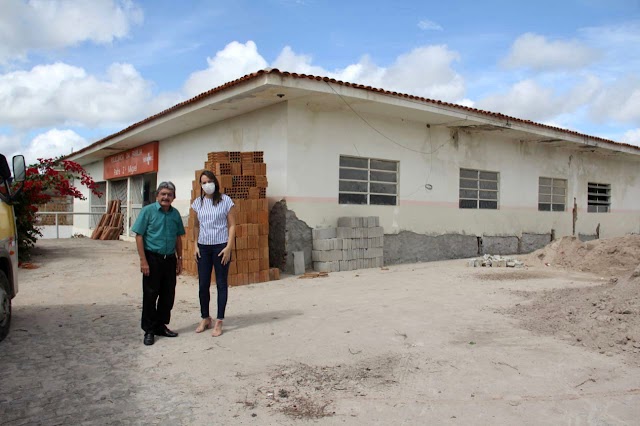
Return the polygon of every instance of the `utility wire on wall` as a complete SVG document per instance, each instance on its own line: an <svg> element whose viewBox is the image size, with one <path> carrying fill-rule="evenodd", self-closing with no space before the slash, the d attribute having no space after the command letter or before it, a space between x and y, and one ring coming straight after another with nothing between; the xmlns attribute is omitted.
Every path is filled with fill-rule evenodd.
<svg viewBox="0 0 640 426"><path fill-rule="evenodd" d="M376 128L352 107L343 96L338 93L329 82L325 82L331 89L353 113L365 123L369 127L381 136L395 145L412 152L430 156L429 169L425 184L407 196L408 198L423 189L432 190L433 186L429 182L430 177L433 169L433 154L440 150L440 149L449 142L446 141L440 145L434 150L432 143L430 125L427 124L429 143L431 150L428 152L414 149L404 145L394 140ZM451 123L443 123L444 125L452 123L466 120L453 120ZM358 151L354 143L354 147L358 153Z"/></svg>

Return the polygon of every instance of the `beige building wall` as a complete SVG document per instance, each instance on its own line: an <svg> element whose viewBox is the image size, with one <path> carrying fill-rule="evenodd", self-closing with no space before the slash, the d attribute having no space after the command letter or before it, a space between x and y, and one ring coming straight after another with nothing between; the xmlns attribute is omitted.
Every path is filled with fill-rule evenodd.
<svg viewBox="0 0 640 426"><path fill-rule="evenodd" d="M382 116L362 115L363 120L347 108L334 108L301 101L289 103L288 160L289 188L287 195L288 207L311 227L334 226L339 216L379 216L387 234L406 230L431 235L454 233L477 235L518 235L522 233L550 233L553 228L557 236L571 235L573 230L573 200L575 196L578 210L576 234L594 234L599 223L601 238L640 231L640 183L638 174L639 158L619 156L610 157L560 148L552 148L536 142L521 142L505 135L502 131L453 131L449 128ZM399 161L399 206L338 205L339 158L340 154ZM499 210L460 209L458 205L459 175L460 167L499 172ZM567 208L566 212L538 212L538 180L540 176L568 179ZM587 213L587 182L610 183L612 190L611 213ZM424 184L430 184L433 189L427 190Z"/></svg>

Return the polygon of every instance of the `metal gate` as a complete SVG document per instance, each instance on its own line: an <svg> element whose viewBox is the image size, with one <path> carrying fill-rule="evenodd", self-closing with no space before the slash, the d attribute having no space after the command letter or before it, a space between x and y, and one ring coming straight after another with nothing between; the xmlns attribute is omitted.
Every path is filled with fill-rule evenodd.
<svg viewBox="0 0 640 426"><path fill-rule="evenodd" d="M144 197L143 191L144 179L143 175L138 175L130 178L130 201L131 213L129 225L131 230L143 206Z"/></svg>
<svg viewBox="0 0 640 426"><path fill-rule="evenodd" d="M106 207L107 203L106 196L106 182L98 182L96 190L102 193L102 197L97 197L92 191L90 198L90 212L93 213L106 213ZM93 229L97 226L102 216L96 214L92 214L90 217L90 228Z"/></svg>

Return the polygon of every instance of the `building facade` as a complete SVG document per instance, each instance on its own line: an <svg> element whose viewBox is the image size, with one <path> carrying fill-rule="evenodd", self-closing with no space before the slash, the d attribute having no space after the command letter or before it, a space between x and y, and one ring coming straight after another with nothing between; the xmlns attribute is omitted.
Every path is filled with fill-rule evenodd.
<svg viewBox="0 0 640 426"><path fill-rule="evenodd" d="M508 254L532 251L561 236L574 235L584 238L605 238L640 232L640 148L485 111L317 77L266 70L230 82L135 124L67 157L81 163L96 181L102 182L107 199L120 198L127 215L125 236L142 206L152 200L156 182L171 180L178 186L175 207L187 216L194 170L201 169L209 151L263 151L269 183L267 194L271 208L272 264L289 271L292 261L286 253L304 250L311 265L311 228L335 226L339 216L378 216L385 233L384 259L387 264L474 256L479 253ZM151 168L119 164L149 146L154 146ZM74 211L99 211L107 202L87 196L87 201L75 201ZM96 221L86 216L76 216L73 233L89 234ZM114 164L124 171L114 175Z"/></svg>

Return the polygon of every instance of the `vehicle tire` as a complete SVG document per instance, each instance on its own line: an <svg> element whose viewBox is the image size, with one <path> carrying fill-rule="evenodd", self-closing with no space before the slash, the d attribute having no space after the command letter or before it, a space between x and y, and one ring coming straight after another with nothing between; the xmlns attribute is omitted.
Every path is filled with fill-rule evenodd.
<svg viewBox="0 0 640 426"><path fill-rule="evenodd" d="M11 293L9 280L4 272L0 270L0 341L4 340L4 338L8 335L11 319Z"/></svg>

